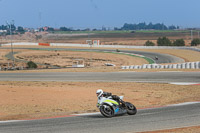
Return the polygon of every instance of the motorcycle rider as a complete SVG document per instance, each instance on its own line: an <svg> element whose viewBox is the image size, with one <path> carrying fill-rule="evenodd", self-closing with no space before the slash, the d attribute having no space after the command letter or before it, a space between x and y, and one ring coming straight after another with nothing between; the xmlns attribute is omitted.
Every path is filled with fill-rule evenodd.
<svg viewBox="0 0 200 133"><path fill-rule="evenodd" d="M155 60L158 60L158 58L159 57L155 56Z"/></svg>
<svg viewBox="0 0 200 133"><path fill-rule="evenodd" d="M96 92L96 93L99 101L101 98L102 97L107 97L111 96L113 100L116 100L119 104L120 106L120 103L124 104L124 103L120 98L120 97L116 95L112 95L112 93L106 92L105 93L102 89L98 89Z"/></svg>

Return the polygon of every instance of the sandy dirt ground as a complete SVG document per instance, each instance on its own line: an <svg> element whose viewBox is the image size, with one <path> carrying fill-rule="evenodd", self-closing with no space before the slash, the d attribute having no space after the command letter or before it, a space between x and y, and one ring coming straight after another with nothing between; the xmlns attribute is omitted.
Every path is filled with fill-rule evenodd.
<svg viewBox="0 0 200 133"><path fill-rule="evenodd" d="M186 102L195 101L200 101L199 94L200 96L200 86L182 86L166 84L144 83L124 83L116 82L112 83L100 82L13 82L9 81L5 82L1 81L0 84L0 120L19 119L24 119L46 117L79 113L92 112L97 112L98 110L96 107L97 98L95 93L97 89L103 89L104 91L111 92L117 95L124 95L125 101L128 101L136 105L137 108L155 107L160 106L171 104Z"/></svg>
<svg viewBox="0 0 200 133"><path fill-rule="evenodd" d="M139 132L142 133L199 133L200 131L200 126L193 126L195 127L191 127L179 128L175 129L163 130L155 131L143 132Z"/></svg>
<svg viewBox="0 0 200 133"><path fill-rule="evenodd" d="M117 68L120 68L120 66L125 65L140 65L149 63L145 60L146 59L126 55L109 53L95 52L90 52L70 51L51 51L31 50L22 50L18 49L13 51L18 53L14 55L16 59L20 59L22 61L16 61L15 64L17 66L21 66L25 67L27 66L25 61L33 61L33 62L42 64L44 65L38 65L40 69L41 68L45 68L49 65L57 66L62 67L72 67L73 64L76 64L77 60L79 60L83 61L84 65L87 67L93 67L98 69L100 68L105 69L105 63L110 63L116 65ZM8 66L8 61L11 65L13 60L9 60L4 56L10 52L10 50L0 49L0 65L1 67Z"/></svg>
<svg viewBox="0 0 200 133"><path fill-rule="evenodd" d="M100 67L105 66L105 63L110 63L114 64L118 67L122 66L123 65L129 65L133 64L138 65L146 64L148 63L145 59L141 58L124 55L118 55L110 53L96 52L89 52L69 51L36 51L38 50L32 51L28 50L15 55L18 58L25 60L31 60L31 61L43 64L50 64L55 66L66 67L72 67L72 65L76 63L78 60L82 60L85 65L85 66Z"/></svg>
<svg viewBox="0 0 200 133"><path fill-rule="evenodd" d="M200 86L183 86L164 84L142 83L123 83L117 82L113 83L95 82L54 82L4 82L0 81L0 120L26 119L45 118L45 117L60 116L71 114L90 112L97 112L96 104L97 100L95 92L99 88L117 95L125 95L125 101L132 102L138 108L155 107L178 103L194 101L200 101L199 94L200 96ZM36 62L44 63L62 66L66 66L71 65L73 58L84 58L88 63L91 59L92 54L92 63L95 67L79 69L72 68L68 69L59 69L51 70L57 72L64 71L69 72L90 71L88 72L99 71L103 72L114 71L123 71L117 67L110 67L102 66L106 63L112 63L118 65L125 64L129 65L146 63L146 61L140 58L130 57L125 55L107 54L88 52L90 53L80 52L60 52L50 51L41 51L17 50L14 52L20 52L15 56L28 60L32 60ZM145 51L150 51L171 54L185 59L185 61L199 61L200 57L198 52L186 50L142 50ZM198 132L200 129L199 127L192 127L188 128L178 129L159 131L156 132ZM8 60L4 56L11 50L6 50L0 49L0 64L7 64ZM30 70L28 71L13 71L16 72L48 72L49 70ZM156 70L136 70L139 71L158 71ZM200 71L198 70L181 70L179 71ZM175 70L166 70L170 72ZM129 72L133 70L125 70ZM20 65L25 65L22 62ZM12 72L11 70L6 72Z"/></svg>
<svg viewBox="0 0 200 133"><path fill-rule="evenodd" d="M116 72L116 69L123 65L138 65L145 64L148 62L147 61L141 58L133 57L125 55L114 54L108 53L88 52L72 51L50 51L30 50L22 50L18 49L13 51L19 53L14 56L18 59L29 61L31 60L38 63L63 67L71 67L73 63L76 59L80 59L84 61L85 66L94 67L98 69L96 70L99 70L103 71L108 68L110 71L110 67L105 67L105 63L111 63L116 65L117 67L114 68ZM167 49L127 49L130 50L147 51L151 52L155 52L173 55L182 58L187 62L200 61L200 59L199 52L188 50ZM8 62L12 63L12 61L7 59L3 56L12 51L8 50L0 49L0 64L2 67L8 65ZM16 66L22 66L26 67L26 63L22 62L16 62ZM44 65L42 66L39 65L39 68L45 68L48 67ZM37 47L32 47L35 48L39 48ZM69 47L67 48L71 48L73 47ZM136 70L139 71L141 70Z"/></svg>

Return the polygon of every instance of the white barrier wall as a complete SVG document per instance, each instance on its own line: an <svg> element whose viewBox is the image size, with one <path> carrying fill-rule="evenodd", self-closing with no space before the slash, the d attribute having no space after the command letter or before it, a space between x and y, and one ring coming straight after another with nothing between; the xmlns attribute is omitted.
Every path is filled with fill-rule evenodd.
<svg viewBox="0 0 200 133"><path fill-rule="evenodd" d="M38 45L38 43L24 42L21 42L19 43L13 43L12 44L13 45L21 45L28 46L33 45L31 46L35 45L34 46ZM12 43L7 43L6 44L2 44L2 46L10 46L11 44Z"/></svg>
<svg viewBox="0 0 200 133"><path fill-rule="evenodd" d="M163 65L159 64L152 64L136 65L126 66L122 66L121 69L200 69L200 63L199 61L197 62L188 62L186 63L172 64Z"/></svg>
<svg viewBox="0 0 200 133"><path fill-rule="evenodd" d="M186 49L190 50L199 51L200 53L200 48L195 47L179 46L138 46L122 45L92 45L92 47L110 48L131 48L146 49ZM70 43L72 44L68 43L50 43L50 46L70 46L75 47L73 46L84 47L91 47L90 45L86 44L74 44ZM38 43L26 42L21 42L17 43L13 43L13 45L38 45ZM2 44L2 46L6 45L10 45L10 43L6 44Z"/></svg>

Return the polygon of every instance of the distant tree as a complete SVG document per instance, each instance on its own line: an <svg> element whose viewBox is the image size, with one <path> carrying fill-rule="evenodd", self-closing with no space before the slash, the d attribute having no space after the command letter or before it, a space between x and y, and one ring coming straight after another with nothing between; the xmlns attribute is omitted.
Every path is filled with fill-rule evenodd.
<svg viewBox="0 0 200 133"><path fill-rule="evenodd" d="M157 41L158 46L171 46L172 44L170 40L166 37L161 37L163 38L159 37Z"/></svg>
<svg viewBox="0 0 200 133"><path fill-rule="evenodd" d="M45 31L44 30L43 28L39 28L40 33L41 31Z"/></svg>
<svg viewBox="0 0 200 133"><path fill-rule="evenodd" d="M147 27L147 29L153 29L153 24L150 22Z"/></svg>
<svg viewBox="0 0 200 133"><path fill-rule="evenodd" d="M8 26L1 25L0 28L0 30L7 30L8 28Z"/></svg>
<svg viewBox="0 0 200 133"><path fill-rule="evenodd" d="M85 28L87 29L83 29L82 31L90 31L90 28Z"/></svg>
<svg viewBox="0 0 200 133"><path fill-rule="evenodd" d="M19 34L24 34L25 32L24 28L20 26L17 27L17 32L21 33Z"/></svg>
<svg viewBox="0 0 200 133"><path fill-rule="evenodd" d="M102 31L107 31L107 28L103 26L102 27Z"/></svg>
<svg viewBox="0 0 200 133"><path fill-rule="evenodd" d="M60 30L63 31L73 31L69 28L65 27L60 27Z"/></svg>
<svg viewBox="0 0 200 133"><path fill-rule="evenodd" d="M168 29L173 30L179 28L179 27L172 26L174 25L168 27L162 23L161 25L161 23L153 24L152 23L146 24L144 21L143 23L133 24L129 24L125 23L121 29L124 30L147 30L151 29L158 30L170 30Z"/></svg>
<svg viewBox="0 0 200 133"><path fill-rule="evenodd" d="M47 31L54 31L54 28L50 27L49 27Z"/></svg>
<svg viewBox="0 0 200 133"><path fill-rule="evenodd" d="M7 35L11 34L10 33L10 29L12 34L14 33L15 30L16 32L16 28L14 24L10 24L12 25L7 25L5 30L7 30ZM5 27L4 26L4 28L5 28Z"/></svg>
<svg viewBox="0 0 200 133"><path fill-rule="evenodd" d="M185 46L185 41L182 39L178 39L174 41L173 44L175 46Z"/></svg>
<svg viewBox="0 0 200 133"><path fill-rule="evenodd" d="M145 46L155 46L155 43L152 42L148 40L147 42L146 40Z"/></svg>
<svg viewBox="0 0 200 133"><path fill-rule="evenodd" d="M170 25L172 26L169 26L169 30L173 30L177 28L177 27L174 26L174 25Z"/></svg>
<svg viewBox="0 0 200 133"><path fill-rule="evenodd" d="M10 27L11 26L11 30L12 32L16 30L16 26L13 24L9 25L9 29Z"/></svg>
<svg viewBox="0 0 200 133"><path fill-rule="evenodd" d="M196 38L192 40L191 45L191 46L195 46L200 45L200 39L198 38Z"/></svg>
<svg viewBox="0 0 200 133"><path fill-rule="evenodd" d="M114 28L115 31L121 30L121 28L115 27Z"/></svg>
<svg viewBox="0 0 200 133"><path fill-rule="evenodd" d="M163 24L158 23L153 26L155 30L168 30L167 26L166 26Z"/></svg>

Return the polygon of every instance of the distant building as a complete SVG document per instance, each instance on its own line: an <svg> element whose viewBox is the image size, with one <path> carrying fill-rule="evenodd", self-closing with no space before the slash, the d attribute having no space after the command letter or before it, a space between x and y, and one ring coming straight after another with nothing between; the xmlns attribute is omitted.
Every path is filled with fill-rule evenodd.
<svg viewBox="0 0 200 133"><path fill-rule="evenodd" d="M43 27L44 32L45 31L48 31L49 27L45 26L47 27Z"/></svg>

